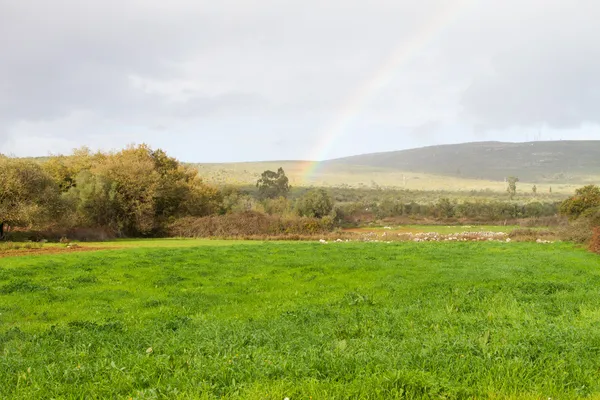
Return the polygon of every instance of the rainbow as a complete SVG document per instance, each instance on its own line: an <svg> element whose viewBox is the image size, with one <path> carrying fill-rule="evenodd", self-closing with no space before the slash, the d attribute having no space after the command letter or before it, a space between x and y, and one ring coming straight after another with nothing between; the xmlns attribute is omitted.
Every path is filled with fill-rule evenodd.
<svg viewBox="0 0 600 400"><path fill-rule="evenodd" d="M333 119L321 129L320 140L309 159L314 161L307 162L301 175L305 184L315 175L321 162L325 160L330 150L344 134L351 123L379 92L389 84L400 68L404 64L416 55L447 27L457 20L460 15L477 0L459 0L446 7L436 14L414 34L410 40L400 43L382 65L373 73L371 78L365 81L341 106Z"/></svg>

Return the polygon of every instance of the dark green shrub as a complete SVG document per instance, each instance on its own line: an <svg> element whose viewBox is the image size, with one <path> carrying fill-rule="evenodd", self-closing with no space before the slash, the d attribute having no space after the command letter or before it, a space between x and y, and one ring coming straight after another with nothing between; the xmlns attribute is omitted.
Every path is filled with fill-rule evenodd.
<svg viewBox="0 0 600 400"><path fill-rule="evenodd" d="M296 208L298 215L305 217L322 218L330 214L333 208L333 201L327 192L323 189L311 189L304 194L297 202Z"/></svg>

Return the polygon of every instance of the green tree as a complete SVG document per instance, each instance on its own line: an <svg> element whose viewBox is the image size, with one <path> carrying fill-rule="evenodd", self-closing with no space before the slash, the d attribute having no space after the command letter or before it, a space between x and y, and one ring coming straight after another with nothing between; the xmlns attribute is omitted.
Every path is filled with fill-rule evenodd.
<svg viewBox="0 0 600 400"><path fill-rule="evenodd" d="M107 227L121 234L133 236L158 233L174 218L185 216L202 216L220 211L222 200L219 190L203 183L195 169L185 166L161 150L153 150L144 144L136 147L131 147L95 160L88 169L84 169L77 175L66 196L76 210L76 223L88 226L100 226Z"/></svg>
<svg viewBox="0 0 600 400"><path fill-rule="evenodd" d="M574 196L572 196L561 203L560 208L560 214L567 216L570 220L576 219L589 210L600 207L600 187L593 185L588 185L581 188L577 189Z"/></svg>
<svg viewBox="0 0 600 400"><path fill-rule="evenodd" d="M518 177L511 176L507 178L507 192L508 192L511 199L513 199L516 194L517 185L516 184L520 181Z"/></svg>
<svg viewBox="0 0 600 400"><path fill-rule="evenodd" d="M435 206L436 213L439 217L450 218L455 217L455 204L448 198L440 198Z"/></svg>
<svg viewBox="0 0 600 400"><path fill-rule="evenodd" d="M322 218L330 214L333 208L333 200L324 189L311 189L304 194L297 202L296 209L300 216Z"/></svg>
<svg viewBox="0 0 600 400"><path fill-rule="evenodd" d="M261 175L261 178L257 181L256 185L258 189L260 198L264 199L268 198L272 199L280 197L287 197L290 189L289 181L284 171L281 167L276 172L269 170L264 171Z"/></svg>
<svg viewBox="0 0 600 400"><path fill-rule="evenodd" d="M89 148L83 147L74 151L72 155L66 156L62 155L52 156L42 164L42 168L48 173L59 187L62 192L66 192L75 185L75 180L78 174L82 171L91 169L93 165L102 162L107 156L101 153L92 154Z"/></svg>
<svg viewBox="0 0 600 400"><path fill-rule="evenodd" d="M51 177L44 171L40 165L34 162L0 156L0 223L5 223L11 225L21 225L21 226L46 223L55 218L62 212L62 204L58 188L54 183Z"/></svg>

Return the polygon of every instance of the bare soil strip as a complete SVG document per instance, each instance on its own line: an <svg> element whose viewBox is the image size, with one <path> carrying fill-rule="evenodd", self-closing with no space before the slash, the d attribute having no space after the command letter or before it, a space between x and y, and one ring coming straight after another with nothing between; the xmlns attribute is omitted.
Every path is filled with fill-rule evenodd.
<svg viewBox="0 0 600 400"><path fill-rule="evenodd" d="M27 256L32 255L44 255L59 254L81 252L95 251L111 249L115 249L115 247L66 247L62 248L58 247L47 247L49 248L27 249L21 249L0 251L0 258L11 257Z"/></svg>

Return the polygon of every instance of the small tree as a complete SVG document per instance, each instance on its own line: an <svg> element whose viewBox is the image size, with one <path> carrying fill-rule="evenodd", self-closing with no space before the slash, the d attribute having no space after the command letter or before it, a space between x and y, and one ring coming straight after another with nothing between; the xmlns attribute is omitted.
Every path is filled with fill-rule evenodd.
<svg viewBox="0 0 600 400"><path fill-rule="evenodd" d="M261 177L256 183L259 193L259 197L262 199L270 198L272 199L280 197L287 197L290 189L289 181L284 171L281 167L276 172L269 170L264 171L261 175Z"/></svg>
<svg viewBox="0 0 600 400"><path fill-rule="evenodd" d="M508 192L511 199L513 199L516 194L516 187L517 189L516 183L520 181L518 177L511 176L507 178L508 187L507 185L507 192Z"/></svg>
<svg viewBox="0 0 600 400"><path fill-rule="evenodd" d="M454 217L455 213L455 206L449 198L440 198L435 206L436 214L440 217L446 218L450 218Z"/></svg>
<svg viewBox="0 0 600 400"><path fill-rule="evenodd" d="M333 201L326 191L323 189L312 189L308 191L298 200L296 208L299 215L310 217L322 218L330 214L333 208Z"/></svg>

